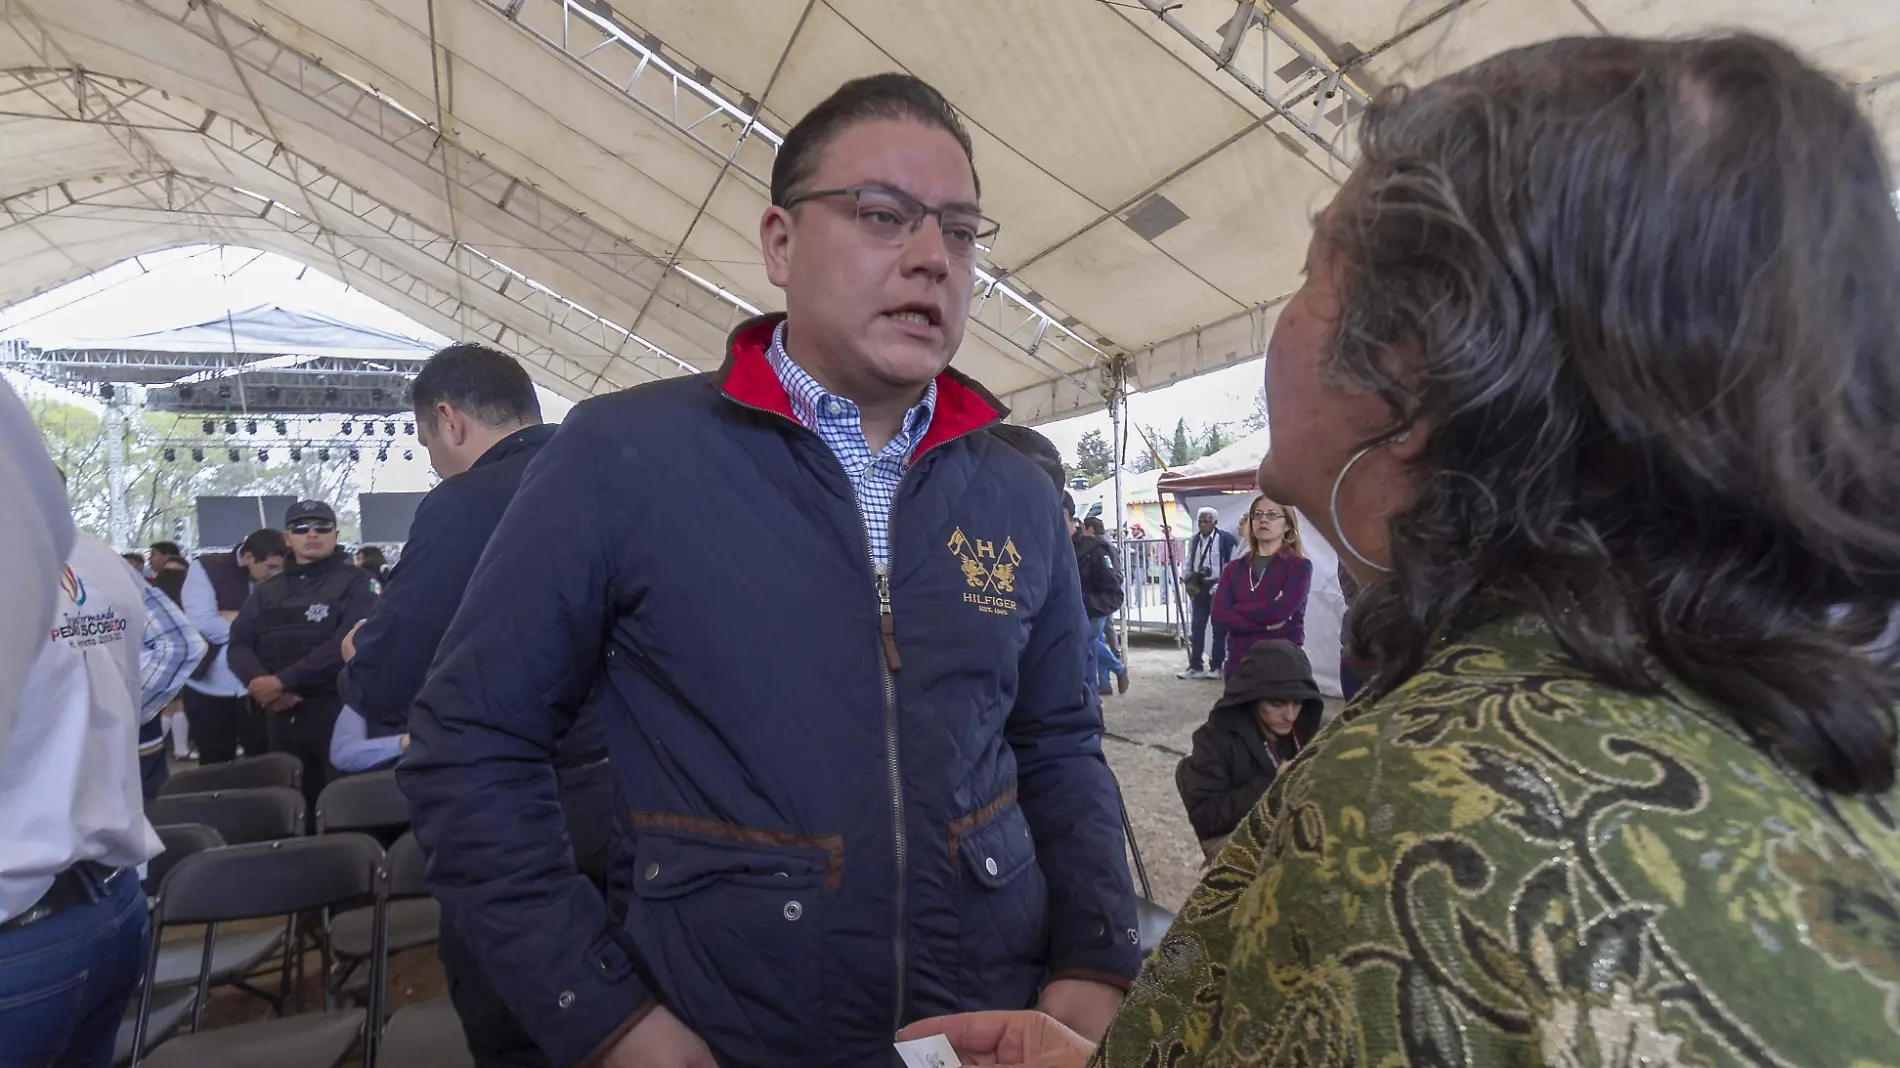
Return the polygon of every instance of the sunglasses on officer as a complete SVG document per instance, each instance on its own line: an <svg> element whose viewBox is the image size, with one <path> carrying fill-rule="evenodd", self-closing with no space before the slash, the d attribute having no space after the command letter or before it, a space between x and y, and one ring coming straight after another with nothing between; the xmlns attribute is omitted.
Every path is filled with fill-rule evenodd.
<svg viewBox="0 0 1900 1068"><path fill-rule="evenodd" d="M313 534L326 534L333 533L336 528L334 524L326 521L301 521L290 525L288 529L289 533L301 535Z"/></svg>

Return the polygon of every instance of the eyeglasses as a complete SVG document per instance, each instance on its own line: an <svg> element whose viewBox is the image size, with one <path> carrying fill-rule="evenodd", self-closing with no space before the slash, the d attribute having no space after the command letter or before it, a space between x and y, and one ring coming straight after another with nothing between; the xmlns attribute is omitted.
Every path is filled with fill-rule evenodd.
<svg viewBox="0 0 1900 1068"><path fill-rule="evenodd" d="M328 522L298 522L290 525L288 529L290 533L302 535L314 533L319 534L328 534L335 531L335 525Z"/></svg>
<svg viewBox="0 0 1900 1068"><path fill-rule="evenodd" d="M937 217L946 250L951 258L961 261L974 260L979 241L994 237L1000 231L1000 224L966 208L950 206L938 207L927 205L900 191L885 187L858 187L846 189L816 190L788 197L782 207L788 210L809 200L848 196L855 199L856 222L865 234L882 243L900 244L919 231L924 219L933 215Z"/></svg>
<svg viewBox="0 0 1900 1068"><path fill-rule="evenodd" d="M1250 517L1256 521L1263 521L1284 520L1286 517L1284 513L1279 511L1271 511L1267 512L1254 512L1250 513Z"/></svg>

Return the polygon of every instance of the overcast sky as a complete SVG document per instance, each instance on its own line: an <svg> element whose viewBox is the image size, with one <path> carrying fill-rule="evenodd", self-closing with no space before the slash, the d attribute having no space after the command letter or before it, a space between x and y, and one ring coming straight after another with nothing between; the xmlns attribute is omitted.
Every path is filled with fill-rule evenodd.
<svg viewBox="0 0 1900 1068"><path fill-rule="evenodd" d="M128 261L0 312L0 337L22 337L43 347L64 337L117 338L204 321L261 304L279 304L413 337L435 346L449 340L319 271L278 255L231 246L199 246L159 253ZM1191 427L1243 419L1252 412L1261 389L1261 363L1255 360L1131 398L1130 410L1136 422L1170 435L1177 420L1185 417ZM418 452L416 461L406 463L394 458L375 476L376 488L392 491L427 489L431 482L425 458ZM1098 413L1039 426L1072 461L1077 440L1090 429L1108 430L1107 415ZM543 389L544 414L557 422L573 405Z"/></svg>

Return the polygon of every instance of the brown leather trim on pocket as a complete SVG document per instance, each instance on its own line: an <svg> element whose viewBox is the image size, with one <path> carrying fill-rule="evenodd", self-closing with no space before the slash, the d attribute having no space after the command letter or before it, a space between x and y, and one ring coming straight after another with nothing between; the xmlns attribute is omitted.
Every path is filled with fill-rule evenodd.
<svg viewBox="0 0 1900 1068"><path fill-rule="evenodd" d="M948 827L948 850L953 870L959 865L961 837L988 823L1009 806L1017 801L1018 789L1013 785L1003 793L974 812L951 821Z"/></svg>
<svg viewBox="0 0 1900 1068"><path fill-rule="evenodd" d="M691 834L754 846L822 850L828 855L821 888L828 893L835 892L841 884L844 865L844 841L841 835L815 836L744 827L731 823L671 813L632 812L629 816L630 825L637 830L657 830Z"/></svg>

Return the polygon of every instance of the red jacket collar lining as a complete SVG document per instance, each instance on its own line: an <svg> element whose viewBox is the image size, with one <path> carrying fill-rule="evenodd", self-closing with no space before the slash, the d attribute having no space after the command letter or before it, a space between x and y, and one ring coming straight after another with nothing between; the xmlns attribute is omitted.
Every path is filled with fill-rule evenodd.
<svg viewBox="0 0 1900 1068"><path fill-rule="evenodd" d="M787 393L765 355L782 315L752 319L735 330L729 343L728 359L719 377L722 390L736 402L797 422ZM937 402L928 431L911 456L912 463L934 447L986 427L1000 420L1008 412L960 375L948 369L937 377Z"/></svg>

